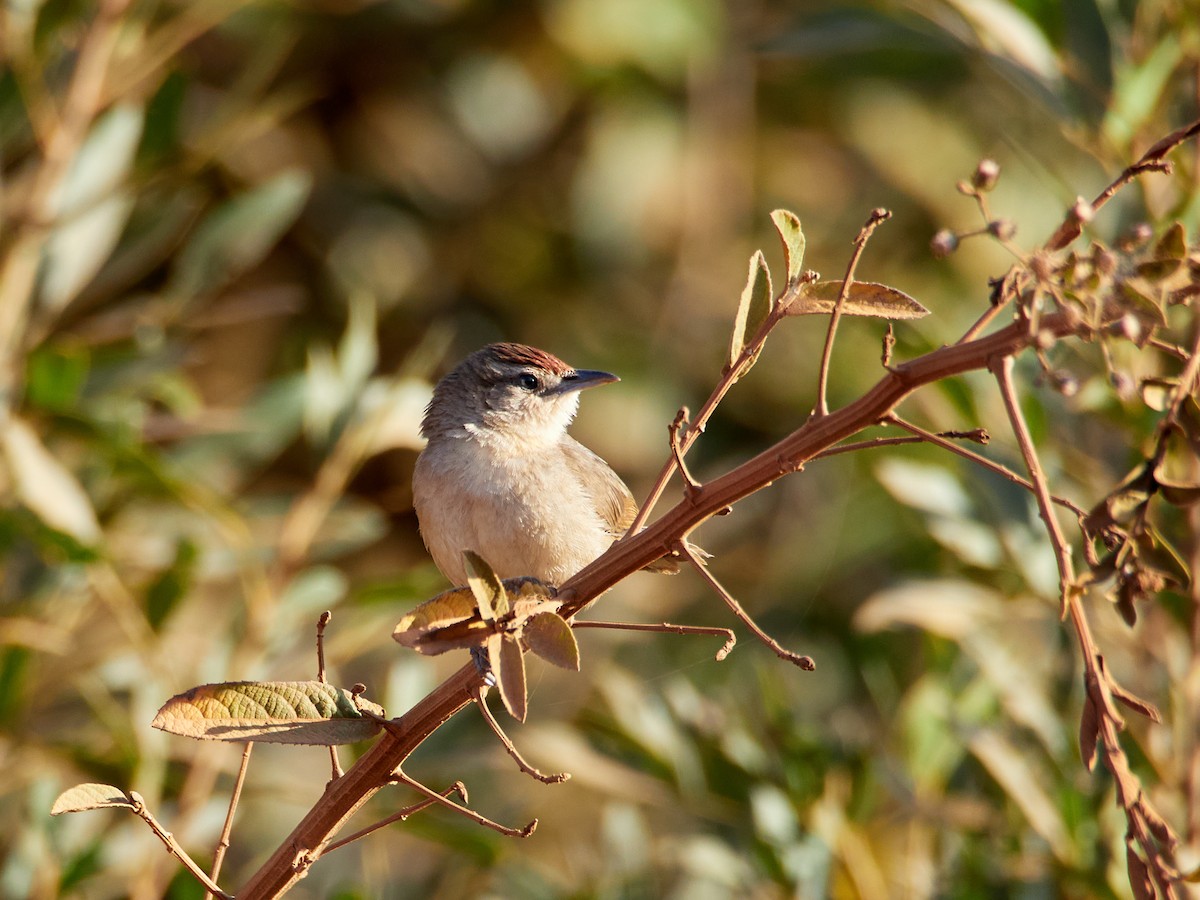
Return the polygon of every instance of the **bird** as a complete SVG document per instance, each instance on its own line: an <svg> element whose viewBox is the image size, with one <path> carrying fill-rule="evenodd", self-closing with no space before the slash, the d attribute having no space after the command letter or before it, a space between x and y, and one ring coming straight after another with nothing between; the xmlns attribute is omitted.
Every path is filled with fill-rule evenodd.
<svg viewBox="0 0 1200 900"><path fill-rule="evenodd" d="M566 433L579 407L580 391L620 380L606 371L576 369L549 352L518 343L500 342L471 353L437 383L420 427L427 442L415 464L412 483L414 505L422 538L438 569L457 587L468 583L462 552L469 549L484 559L500 578L533 577L556 587L601 555L632 523L639 509L628 487L605 460ZM678 566L666 557L650 567L666 572Z"/></svg>

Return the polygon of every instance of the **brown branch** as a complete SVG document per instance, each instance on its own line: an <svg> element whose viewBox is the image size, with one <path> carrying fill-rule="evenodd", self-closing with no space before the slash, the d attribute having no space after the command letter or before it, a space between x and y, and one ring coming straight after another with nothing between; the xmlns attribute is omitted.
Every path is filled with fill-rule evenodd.
<svg viewBox="0 0 1200 900"><path fill-rule="evenodd" d="M844 304L853 286L855 269L869 239L877 227L891 217L891 211L877 207L871 214L854 241L854 249L849 260L843 282L831 314L828 326L818 374L816 415L821 416L828 415L827 392L828 376L834 342Z"/></svg>
<svg viewBox="0 0 1200 900"><path fill-rule="evenodd" d="M181 862L186 870L206 888L209 894L227 900L233 900L233 895L224 892L219 887L187 853L170 832L160 824L146 806L143 798L136 791L129 791L126 796L133 802L132 811L143 820L163 843L169 852Z"/></svg>
<svg viewBox="0 0 1200 900"><path fill-rule="evenodd" d="M1095 729L1103 745L1105 765L1114 779L1119 805L1124 809L1129 833L1146 855L1150 874L1159 895L1165 898L1178 898L1174 883L1179 873L1155 840L1150 822L1167 836L1168 849L1173 833L1150 806L1120 744L1118 733L1125 725L1114 704L1112 684L1092 635L1080 598L1080 590L1075 580L1069 545L1054 515L1046 478L1018 402L1012 379L1013 359L994 359L989 366L997 380L1008 417L1027 469L1059 570L1063 617L1070 616L1084 661L1085 687L1091 709L1083 724L1083 729ZM1130 862L1130 878L1135 878L1134 863Z"/></svg>

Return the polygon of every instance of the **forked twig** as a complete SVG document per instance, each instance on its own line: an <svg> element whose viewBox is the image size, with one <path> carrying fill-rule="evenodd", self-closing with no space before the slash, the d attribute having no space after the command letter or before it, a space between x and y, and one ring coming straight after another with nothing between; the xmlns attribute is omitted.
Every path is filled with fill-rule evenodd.
<svg viewBox="0 0 1200 900"><path fill-rule="evenodd" d="M710 635L726 638L725 644L716 652L715 661L724 661L736 644L736 636L732 630L720 627L685 625L669 623L628 623L593 620L576 620L572 623L574 628L599 628L645 632L667 633L683 635Z"/></svg>
<svg viewBox="0 0 1200 900"><path fill-rule="evenodd" d="M670 448L675 465L679 472L684 483L684 492L689 500L694 500L695 496L701 489L701 485L691 474L684 460L684 451L681 445L681 433L686 434L689 429L688 417L690 413L685 405L678 412L675 418L668 427Z"/></svg>
<svg viewBox="0 0 1200 900"><path fill-rule="evenodd" d="M523 758L512 742L507 736L487 706L486 699L487 688L483 685L479 685L473 698L485 721L521 770L538 781L547 784L555 784L564 782L570 779L570 773L563 772L547 775L531 765Z"/></svg>
<svg viewBox="0 0 1200 900"><path fill-rule="evenodd" d="M402 809L393 814L325 847L322 852L323 855L345 846L395 822L404 822L413 815L434 805L436 801L428 798L417 803ZM465 785L461 781L457 781L441 793L444 798L453 793L457 793L464 802L469 802Z"/></svg>
<svg viewBox="0 0 1200 900"><path fill-rule="evenodd" d="M736 600L714 577L686 541L681 540L674 543L677 552L688 559L701 576L729 607L736 617L752 631L756 637L772 650L778 657L807 671L814 671L815 663L811 657L797 654L784 648L757 625Z"/></svg>
<svg viewBox="0 0 1200 900"><path fill-rule="evenodd" d="M947 434L930 432L893 414L886 417L884 421L895 425L912 433L924 441L947 450L983 467L1032 492L1034 488L1032 483L1007 467L950 440L946 440ZM1087 515L1087 511L1071 501L1058 495L1051 495L1052 502L1069 510L1081 519Z"/></svg>
<svg viewBox="0 0 1200 900"><path fill-rule="evenodd" d="M444 806L460 814L477 823L507 836L518 837L527 837L535 831L538 823L536 818L532 820L525 826L521 828L511 828L500 824L466 807L456 803L406 775L403 771L398 770L393 773L392 780L407 785L425 796L434 803Z"/></svg>
<svg viewBox="0 0 1200 900"><path fill-rule="evenodd" d="M871 213L867 221L861 229L854 241L854 250L851 255L843 282L831 314L828 326L818 374L816 416L828 416L827 389L828 377L833 345L845 302L852 288L855 269L869 239L877 227L891 217L891 211L881 208L876 208Z"/></svg>
<svg viewBox="0 0 1200 900"><path fill-rule="evenodd" d="M191 858L170 832L161 825L149 810L140 794L135 791L130 791L125 794L132 802L132 811L147 823L156 836L163 842L169 852L179 860L191 875L207 888L210 895L226 900L233 900L233 896L221 890L214 880Z"/></svg>

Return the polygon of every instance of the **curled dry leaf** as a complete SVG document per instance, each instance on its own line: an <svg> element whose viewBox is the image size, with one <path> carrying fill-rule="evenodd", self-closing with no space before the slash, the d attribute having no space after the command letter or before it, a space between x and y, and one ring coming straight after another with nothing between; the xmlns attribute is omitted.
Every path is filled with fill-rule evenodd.
<svg viewBox="0 0 1200 900"><path fill-rule="evenodd" d="M205 685L193 688L168 700L158 712L151 724L160 730L194 739L333 746L367 739L378 731L379 725L360 711L359 706L380 717L384 716L384 708L358 697L358 708L350 692L319 681L291 682L235 682Z"/></svg>
<svg viewBox="0 0 1200 900"><path fill-rule="evenodd" d="M773 300L773 291L769 269L760 249L750 258L748 277L740 299L731 339L728 365L732 368L744 350L747 340L753 337L771 311ZM745 374L753 364L755 358L751 358L740 374Z"/></svg>
<svg viewBox="0 0 1200 900"><path fill-rule="evenodd" d="M579 671L580 665L578 645L570 625L560 616L553 612L542 612L533 615L525 622L522 632L523 639L530 650L546 661L565 669Z"/></svg>
<svg viewBox="0 0 1200 900"><path fill-rule="evenodd" d="M488 638L487 646L489 662L496 677L496 685L505 706L511 715L519 721L524 722L527 714L527 686L523 652L517 640L510 635L494 634Z"/></svg>
<svg viewBox="0 0 1200 900"><path fill-rule="evenodd" d="M921 318L929 314L929 310L909 295L892 287L876 283L854 281L842 306L842 314L900 320L908 320ZM806 287L787 309L787 315L791 316L832 313L843 284L841 280L816 282Z"/></svg>
<svg viewBox="0 0 1200 900"><path fill-rule="evenodd" d="M491 631L479 617L474 595L469 588L453 588L419 605L401 619L394 629L393 638L402 645L426 655L437 655L453 649L461 649L479 645Z"/></svg>
<svg viewBox="0 0 1200 900"><path fill-rule="evenodd" d="M1127 850L1127 869L1132 890L1136 900L1154 900L1157 895L1153 880L1146 864L1139 855L1134 847L1131 839L1127 838L1126 842Z"/></svg>
<svg viewBox="0 0 1200 900"><path fill-rule="evenodd" d="M132 808L136 805L128 794L119 788L104 783L82 783L68 789L58 796L51 808L50 814L54 816L69 813L105 808L121 807Z"/></svg>

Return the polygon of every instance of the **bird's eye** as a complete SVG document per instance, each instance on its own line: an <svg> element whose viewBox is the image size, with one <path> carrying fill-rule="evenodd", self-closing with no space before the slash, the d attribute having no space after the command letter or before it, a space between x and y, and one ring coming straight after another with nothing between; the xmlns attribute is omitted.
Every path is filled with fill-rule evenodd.
<svg viewBox="0 0 1200 900"><path fill-rule="evenodd" d="M538 379L534 375L527 373L523 373L518 378L518 383L524 390L532 392L539 387Z"/></svg>

